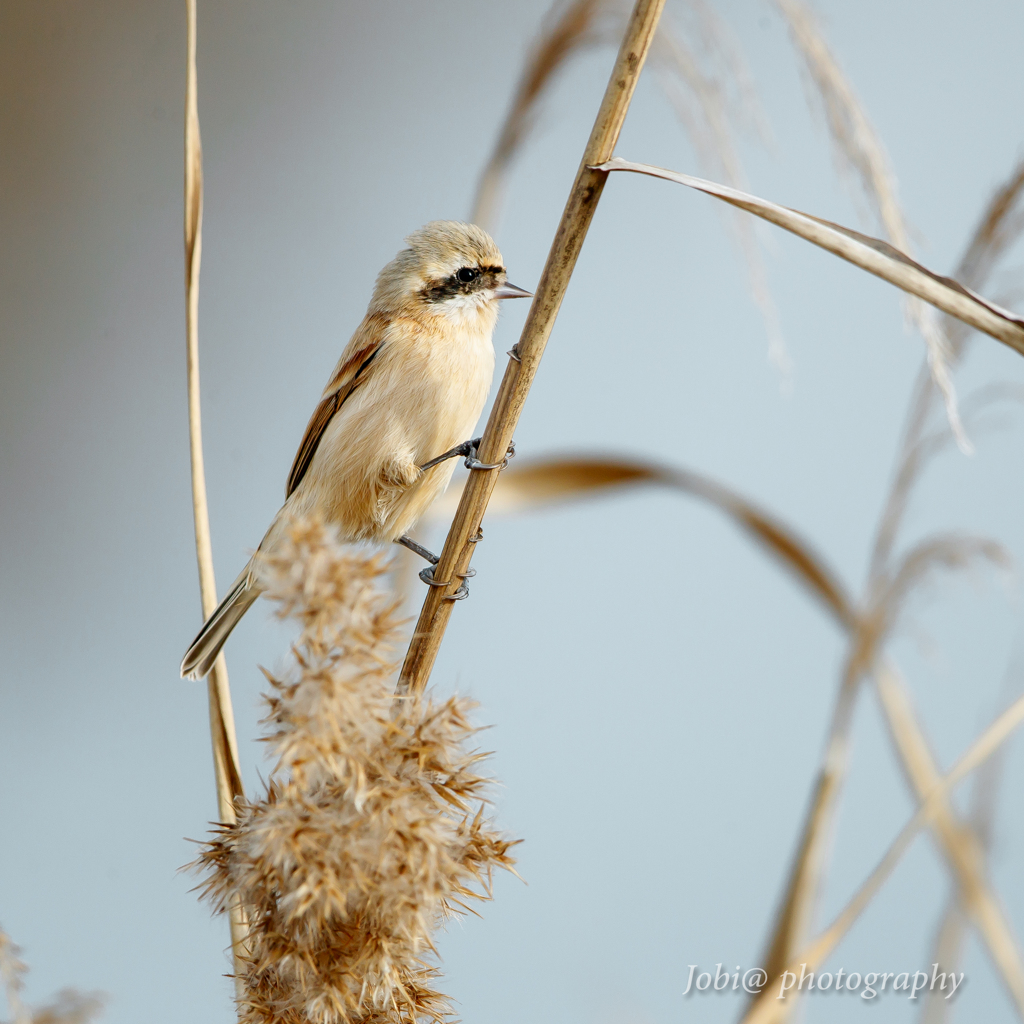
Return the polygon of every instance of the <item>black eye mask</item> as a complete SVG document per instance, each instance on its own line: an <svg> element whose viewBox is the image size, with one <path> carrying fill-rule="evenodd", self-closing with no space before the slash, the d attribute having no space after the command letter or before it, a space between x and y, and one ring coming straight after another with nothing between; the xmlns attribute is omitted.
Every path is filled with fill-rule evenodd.
<svg viewBox="0 0 1024 1024"><path fill-rule="evenodd" d="M503 283L505 272L503 267L490 266L482 267L467 267L460 269L448 277L430 282L421 293L428 302L439 302L461 294L470 294L482 290L495 289Z"/></svg>

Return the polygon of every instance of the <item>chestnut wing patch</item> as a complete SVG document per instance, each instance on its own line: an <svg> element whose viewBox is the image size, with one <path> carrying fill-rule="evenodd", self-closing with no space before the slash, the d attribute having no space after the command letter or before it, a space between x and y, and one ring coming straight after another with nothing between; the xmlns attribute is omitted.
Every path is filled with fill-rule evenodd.
<svg viewBox="0 0 1024 1024"><path fill-rule="evenodd" d="M375 331L376 338L371 344L360 347L339 369L328 387L332 390L320 401L309 421L289 474L286 487L286 499L294 492L301 482L314 456L328 424L349 396L364 379L367 369L381 350L383 339L381 331Z"/></svg>

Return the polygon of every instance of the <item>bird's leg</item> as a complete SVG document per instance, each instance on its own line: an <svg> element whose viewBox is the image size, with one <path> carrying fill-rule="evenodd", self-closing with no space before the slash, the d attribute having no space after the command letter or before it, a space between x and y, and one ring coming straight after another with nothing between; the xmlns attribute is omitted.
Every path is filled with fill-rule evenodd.
<svg viewBox="0 0 1024 1024"><path fill-rule="evenodd" d="M394 542L400 544L432 563L418 574L420 579L430 586L446 586L449 584L435 580L434 574L439 558L427 549L404 534ZM464 574L457 574L462 582L455 592L447 597L446 600L461 600L469 596L469 590L466 581L477 573L470 567ZM470 541L475 543L482 539L482 531L478 531L478 535Z"/></svg>
<svg viewBox="0 0 1024 1024"><path fill-rule="evenodd" d="M475 455L476 448L482 439L480 437L464 442L456 446L439 456L427 462L419 467L421 471L425 471L451 458L462 456L468 456L473 452Z"/></svg>
<svg viewBox="0 0 1024 1024"><path fill-rule="evenodd" d="M425 471L453 457L465 456L465 465L467 469L502 469L506 467L509 459L515 456L515 445L514 440L509 443L505 457L500 463L484 464L477 459L477 450L482 438L479 437L462 443L419 467L421 471ZM403 545L433 563L419 573L419 578L430 586L447 587L451 581L438 581L433 577L439 558L406 536L402 536L395 541ZM476 574L475 569L469 568L464 574L456 574L463 581L455 591L444 599L451 601L462 600L469 596L467 580ZM478 543L482 538L482 531L478 530L477 535L470 539L470 543Z"/></svg>
<svg viewBox="0 0 1024 1024"><path fill-rule="evenodd" d="M393 541L405 547L434 565L439 561L439 557L433 554L430 550L419 544L406 535L404 535Z"/></svg>
<svg viewBox="0 0 1024 1024"><path fill-rule="evenodd" d="M477 450L482 438L477 437L452 448L448 451L420 466L421 471L425 471L451 458L465 456L465 465L467 469L502 469L506 467L509 459L515 456L515 444L514 440L510 442L505 457L500 463L484 464L477 457Z"/></svg>
<svg viewBox="0 0 1024 1024"><path fill-rule="evenodd" d="M403 545L411 551L432 563L418 574L421 580L431 586L447 586L447 584L434 580L434 570L440 558L430 551L407 536L403 535L395 540L395 543ZM469 590L465 580L475 574L475 570L469 569L465 575L460 575L463 581L460 587L446 600L461 600L468 596Z"/></svg>

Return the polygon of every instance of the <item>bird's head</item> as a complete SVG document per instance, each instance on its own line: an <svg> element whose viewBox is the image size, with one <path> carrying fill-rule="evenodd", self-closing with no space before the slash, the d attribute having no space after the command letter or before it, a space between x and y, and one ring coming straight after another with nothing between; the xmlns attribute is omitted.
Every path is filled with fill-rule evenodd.
<svg viewBox="0 0 1024 1024"><path fill-rule="evenodd" d="M455 324L468 326L481 319L493 321L496 316L498 301L505 298L530 297L531 293L508 283L501 253L487 232L475 225L451 221L434 221L415 232L406 239L409 248L402 250L378 275L372 306L382 311L405 312L441 317Z"/></svg>

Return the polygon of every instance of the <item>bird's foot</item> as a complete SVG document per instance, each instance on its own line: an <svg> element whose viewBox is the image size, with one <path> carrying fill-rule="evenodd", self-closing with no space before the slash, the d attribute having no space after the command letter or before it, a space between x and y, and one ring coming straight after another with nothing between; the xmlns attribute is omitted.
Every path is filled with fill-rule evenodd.
<svg viewBox="0 0 1024 1024"><path fill-rule="evenodd" d="M457 601L469 597L469 589L466 580L476 575L476 571L469 567L465 573L455 573L456 577L462 581L457 589L452 594L445 596L444 601ZM430 587L448 587L452 581L437 581L434 577L436 565L431 565L419 572L419 578Z"/></svg>
<svg viewBox="0 0 1024 1024"><path fill-rule="evenodd" d="M510 442L505 456L500 463L487 464L480 462L477 456L478 447L482 440L480 436L454 447L448 451L420 466L420 470L425 471L451 458L465 456L465 467L470 470L479 469L502 469L506 467L510 458L515 456L515 444L514 440Z"/></svg>

